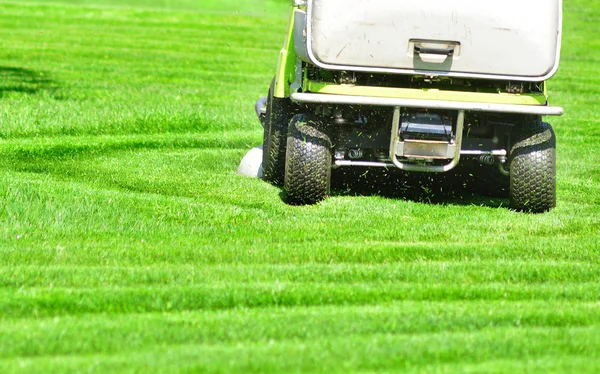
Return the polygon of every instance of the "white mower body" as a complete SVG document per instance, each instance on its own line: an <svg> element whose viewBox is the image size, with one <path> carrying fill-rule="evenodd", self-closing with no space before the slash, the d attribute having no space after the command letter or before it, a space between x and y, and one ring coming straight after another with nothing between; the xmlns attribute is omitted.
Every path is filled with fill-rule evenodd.
<svg viewBox="0 0 600 374"><path fill-rule="evenodd" d="M306 22L306 56L311 63L324 69L382 73L443 75L457 77L528 81L544 81L557 71L560 51L562 12L562 0L510 0L496 1L474 0L368 0L308 0Z"/></svg>

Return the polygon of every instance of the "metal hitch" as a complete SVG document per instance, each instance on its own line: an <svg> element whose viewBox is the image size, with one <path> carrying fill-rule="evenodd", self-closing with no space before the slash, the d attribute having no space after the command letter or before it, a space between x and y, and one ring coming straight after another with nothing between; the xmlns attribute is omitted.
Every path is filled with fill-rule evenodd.
<svg viewBox="0 0 600 374"><path fill-rule="evenodd" d="M395 107L393 115L392 132L390 147L390 158L395 166L402 170L426 172L445 172L454 168L459 163L464 123L464 111L459 109L456 124L456 131L452 133L452 124L450 120L438 114L432 113L414 113L401 115L400 107ZM447 164L441 165L431 164L435 160L449 160ZM405 159L400 162L399 157Z"/></svg>

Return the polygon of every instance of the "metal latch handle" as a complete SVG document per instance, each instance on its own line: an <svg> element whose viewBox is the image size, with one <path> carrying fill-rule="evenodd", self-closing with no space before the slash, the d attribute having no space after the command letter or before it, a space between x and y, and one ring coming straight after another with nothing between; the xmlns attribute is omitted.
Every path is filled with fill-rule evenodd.
<svg viewBox="0 0 600 374"><path fill-rule="evenodd" d="M409 44L413 46L412 51L414 55L418 55L422 61L430 63L443 63L449 58L458 57L460 50L460 43L451 41L441 41L419 40L411 40Z"/></svg>

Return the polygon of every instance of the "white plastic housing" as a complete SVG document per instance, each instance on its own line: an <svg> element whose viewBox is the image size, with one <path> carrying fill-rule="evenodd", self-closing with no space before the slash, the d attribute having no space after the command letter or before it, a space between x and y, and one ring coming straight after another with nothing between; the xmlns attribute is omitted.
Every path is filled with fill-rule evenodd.
<svg viewBox="0 0 600 374"><path fill-rule="evenodd" d="M307 23L307 52L311 62L325 69L412 74L443 75L461 77L532 81L546 80L556 72L559 60L562 22L562 0L506 0L500 1L480 0L308 0Z"/></svg>

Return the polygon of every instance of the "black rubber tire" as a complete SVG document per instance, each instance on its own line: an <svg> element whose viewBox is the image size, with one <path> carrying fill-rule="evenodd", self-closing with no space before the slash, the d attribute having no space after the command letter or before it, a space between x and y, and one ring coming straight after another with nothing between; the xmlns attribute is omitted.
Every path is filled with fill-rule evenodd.
<svg viewBox="0 0 600 374"><path fill-rule="evenodd" d="M291 205L307 205L314 204L326 198L329 194L331 182L332 150L332 144L329 137L317 123L304 114L296 114L290 123L287 140L287 151L285 169L285 182L286 202Z"/></svg>
<svg viewBox="0 0 600 374"><path fill-rule="evenodd" d="M539 121L527 121L515 127L512 133L512 144L510 155L510 208L518 211L536 213L546 212L556 206L556 139L552 127L547 123Z"/></svg>
<svg viewBox="0 0 600 374"><path fill-rule="evenodd" d="M289 98L277 98L273 96L274 86L274 79L270 86L267 100L263 139L263 154L262 167L264 180L279 186L283 185L285 170L286 146L289 120L292 118L291 104Z"/></svg>

